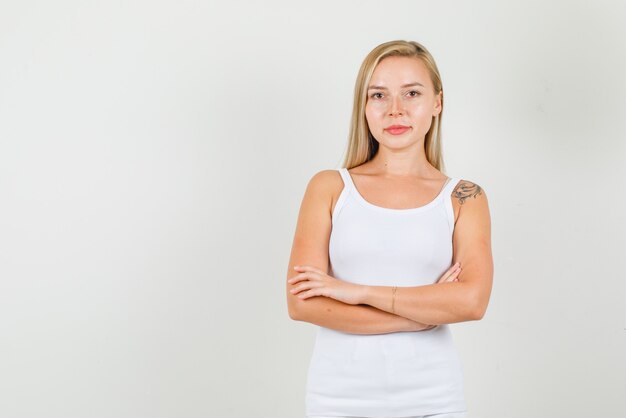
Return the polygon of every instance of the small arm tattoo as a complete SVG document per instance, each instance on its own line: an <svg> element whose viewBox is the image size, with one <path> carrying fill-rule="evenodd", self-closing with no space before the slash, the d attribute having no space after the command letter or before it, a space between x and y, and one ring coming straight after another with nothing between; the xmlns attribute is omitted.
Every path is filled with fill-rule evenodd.
<svg viewBox="0 0 626 418"><path fill-rule="evenodd" d="M467 181L461 181L456 187L453 192L454 197L458 198L460 204L463 204L466 199L473 196L475 198L480 195L482 190L480 186L474 183Z"/></svg>

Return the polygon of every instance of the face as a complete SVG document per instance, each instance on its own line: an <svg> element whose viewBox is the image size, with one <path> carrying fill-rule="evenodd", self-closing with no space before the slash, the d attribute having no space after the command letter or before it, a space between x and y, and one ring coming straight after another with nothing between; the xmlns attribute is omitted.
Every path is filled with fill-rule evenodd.
<svg viewBox="0 0 626 418"><path fill-rule="evenodd" d="M369 84L368 97L365 109L366 118L372 135L383 145L393 148L401 148L422 141L430 128L432 122L432 118L441 112L441 93L435 95L432 82L426 67L419 58L390 56L380 61L375 69ZM394 126L404 126L394 130Z"/></svg>

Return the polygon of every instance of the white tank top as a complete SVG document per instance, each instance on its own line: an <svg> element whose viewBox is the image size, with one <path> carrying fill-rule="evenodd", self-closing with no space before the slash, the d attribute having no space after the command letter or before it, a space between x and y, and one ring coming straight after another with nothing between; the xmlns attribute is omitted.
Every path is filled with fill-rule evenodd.
<svg viewBox="0 0 626 418"><path fill-rule="evenodd" d="M461 411L467 411L464 396L462 367L448 324L443 324L430 330L413 332L398 332L383 334L352 334L318 326L315 343L308 370L305 401L307 416L316 415L374 417L403 417ZM453 178L447 182L434 200L419 208L401 209L383 208L366 201L357 190L347 169L342 167L339 171L345 184L332 213L332 226L329 244L329 274L341 280L365 285L392 286L417 286L435 283L452 264L454 215L450 193L461 179Z"/></svg>

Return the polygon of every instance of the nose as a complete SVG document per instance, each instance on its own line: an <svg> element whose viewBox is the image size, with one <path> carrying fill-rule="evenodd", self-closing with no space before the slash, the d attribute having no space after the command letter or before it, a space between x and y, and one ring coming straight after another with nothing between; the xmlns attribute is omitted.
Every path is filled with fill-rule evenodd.
<svg viewBox="0 0 626 418"><path fill-rule="evenodd" d="M402 107L402 103L401 98L395 97L391 100L391 102L389 112L389 116L399 115L397 116L399 116L403 114Z"/></svg>

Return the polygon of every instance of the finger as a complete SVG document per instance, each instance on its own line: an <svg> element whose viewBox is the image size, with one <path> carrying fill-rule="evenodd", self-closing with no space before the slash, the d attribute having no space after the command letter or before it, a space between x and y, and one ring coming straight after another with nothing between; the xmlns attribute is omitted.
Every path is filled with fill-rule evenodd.
<svg viewBox="0 0 626 418"><path fill-rule="evenodd" d="M457 270L458 266L454 265L453 265L446 271L442 277L442 280L445 280Z"/></svg>
<svg viewBox="0 0 626 418"><path fill-rule="evenodd" d="M450 276L445 280L442 282L451 282L455 281L456 277L453 275Z"/></svg>
<svg viewBox="0 0 626 418"><path fill-rule="evenodd" d="M290 288L290 293L294 294L298 294L300 292L304 290L310 289L312 287L312 283L309 281L304 281L295 287L291 289Z"/></svg>
<svg viewBox="0 0 626 418"><path fill-rule="evenodd" d="M300 266L294 266L294 269L298 271L310 271L318 273L323 273L321 270L313 266L307 265L304 265Z"/></svg>
<svg viewBox="0 0 626 418"><path fill-rule="evenodd" d="M445 279L441 280L441 282L450 282L455 281L460 273L461 269L462 268L458 267L448 275Z"/></svg>
<svg viewBox="0 0 626 418"><path fill-rule="evenodd" d="M319 275L315 273L311 272L303 272L305 273L300 273L292 278L288 279L288 283L293 284L297 283L304 280L314 280L319 279Z"/></svg>
<svg viewBox="0 0 626 418"><path fill-rule="evenodd" d="M456 271L450 276L453 277L457 278L460 275L461 269L462 271L461 267L458 267Z"/></svg>
<svg viewBox="0 0 626 418"><path fill-rule="evenodd" d="M298 295L298 298L303 299L307 299L314 296L319 296L320 294L318 293L320 293L319 289L310 289Z"/></svg>
<svg viewBox="0 0 626 418"><path fill-rule="evenodd" d="M452 270L453 269L448 269L440 279L438 282L444 282L448 280L456 271L456 269Z"/></svg>
<svg viewBox="0 0 626 418"><path fill-rule="evenodd" d="M291 284L295 284L303 280L306 280L307 278L307 274L305 273L300 273L288 279L287 282Z"/></svg>
<svg viewBox="0 0 626 418"><path fill-rule="evenodd" d="M312 281L304 281L294 288L289 291L293 294L297 294L305 290L311 289L318 288L323 286L323 283Z"/></svg>
<svg viewBox="0 0 626 418"><path fill-rule="evenodd" d="M451 275L449 278L449 281L458 281L458 277L461 271L461 269L459 266Z"/></svg>

